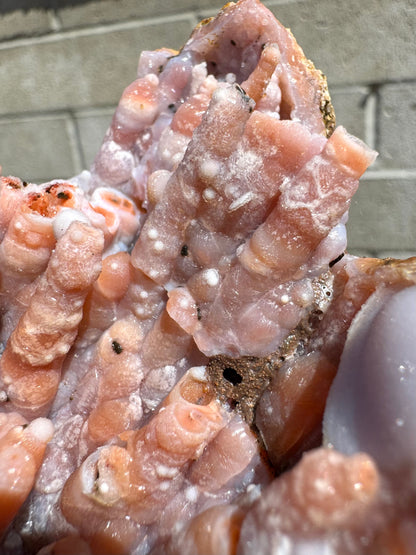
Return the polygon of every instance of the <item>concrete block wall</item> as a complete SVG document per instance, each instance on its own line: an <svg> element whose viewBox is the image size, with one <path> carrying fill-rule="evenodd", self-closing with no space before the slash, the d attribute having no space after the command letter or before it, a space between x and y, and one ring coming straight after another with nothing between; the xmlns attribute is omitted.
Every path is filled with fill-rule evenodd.
<svg viewBox="0 0 416 555"><path fill-rule="evenodd" d="M195 24L204 17L214 15L223 2L214 0L21 0L14 2L6 0L0 4L0 162L4 174L13 174L35 182L73 176L92 162L122 91L135 77L137 62L141 50L167 46L178 48L184 43ZM338 122L378 151L380 156L365 176L351 206L348 228L350 252L367 255L404 257L416 254L416 87L416 6L413 0L264 0L266 4L286 27L290 27L306 54L327 76Z"/></svg>

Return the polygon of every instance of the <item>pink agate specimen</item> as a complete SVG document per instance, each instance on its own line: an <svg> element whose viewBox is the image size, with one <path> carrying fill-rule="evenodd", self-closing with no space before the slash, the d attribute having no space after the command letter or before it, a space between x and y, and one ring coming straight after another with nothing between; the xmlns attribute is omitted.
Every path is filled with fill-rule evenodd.
<svg viewBox="0 0 416 555"><path fill-rule="evenodd" d="M180 52L165 49L141 53L136 80L125 89L92 168L71 179L35 185L10 176L0 179L0 291L2 356L0 362L0 441L2 554L175 555L310 554L413 554L416 543L415 422L413 312L407 309L415 302L416 260L392 261L345 256L348 209L360 178L377 154L336 124L324 77L305 56L293 37L258 0L227 4L214 19L201 22Z"/></svg>

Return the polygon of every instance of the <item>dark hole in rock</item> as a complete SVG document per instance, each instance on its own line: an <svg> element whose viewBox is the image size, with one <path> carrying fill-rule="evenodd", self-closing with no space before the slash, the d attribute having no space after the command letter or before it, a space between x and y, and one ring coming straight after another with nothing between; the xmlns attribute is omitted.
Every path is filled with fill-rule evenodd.
<svg viewBox="0 0 416 555"><path fill-rule="evenodd" d="M237 385L241 383L243 379L241 375L234 369L231 367L226 367L223 371L223 377L227 380L234 385Z"/></svg>

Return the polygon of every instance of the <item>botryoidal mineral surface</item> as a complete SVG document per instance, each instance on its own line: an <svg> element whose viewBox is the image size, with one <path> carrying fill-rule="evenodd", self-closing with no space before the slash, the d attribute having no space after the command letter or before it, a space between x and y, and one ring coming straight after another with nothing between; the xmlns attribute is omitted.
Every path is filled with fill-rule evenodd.
<svg viewBox="0 0 416 555"><path fill-rule="evenodd" d="M258 0L227 4L214 19L201 21L180 53L166 48L141 54L136 80L125 89L92 168L75 177L37 185L12 177L1 177L0 202L1 341L0 380L0 506L1 554L110 555L310 555L414 555L416 543L416 338L416 258L403 260L360 258L347 254L345 222L359 179L377 154L336 124L324 75L308 61L292 36Z"/></svg>

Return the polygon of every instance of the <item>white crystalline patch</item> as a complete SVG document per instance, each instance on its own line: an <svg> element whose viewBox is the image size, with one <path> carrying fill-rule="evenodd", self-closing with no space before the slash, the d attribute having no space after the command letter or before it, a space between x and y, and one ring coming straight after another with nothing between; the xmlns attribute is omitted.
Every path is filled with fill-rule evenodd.
<svg viewBox="0 0 416 555"><path fill-rule="evenodd" d="M208 179L213 179L219 174L220 170L220 165L217 161L210 159L209 159L202 161L202 162L199 169L201 177Z"/></svg>
<svg viewBox="0 0 416 555"><path fill-rule="evenodd" d="M254 193L252 191L248 191L242 195L231 203L228 209L231 212L236 210L242 207L251 201L254 197Z"/></svg>
<svg viewBox="0 0 416 555"><path fill-rule="evenodd" d="M149 295L147 291L143 290L139 293L139 297L142 299L147 299Z"/></svg>
<svg viewBox="0 0 416 555"><path fill-rule="evenodd" d="M163 132L160 139L158 147L158 155L166 168L170 171L174 170L176 165L181 161L190 140L190 138L178 132L174 131L167 127Z"/></svg>
<svg viewBox="0 0 416 555"><path fill-rule="evenodd" d="M244 244L242 244L237 247L236 252L237 257L243 252L244 248Z"/></svg>
<svg viewBox="0 0 416 555"><path fill-rule="evenodd" d="M183 158L184 153L180 152L176 152L172 157L172 161L174 165L178 165L181 161Z"/></svg>
<svg viewBox="0 0 416 555"><path fill-rule="evenodd" d="M145 132L142 136L142 141L145 143L151 139L151 135L149 131L147 132Z"/></svg>
<svg viewBox="0 0 416 555"><path fill-rule="evenodd" d="M162 464L160 464L156 466L156 473L159 477L164 478L171 478L175 477L178 473L178 469L174 467L170 467Z"/></svg>
<svg viewBox="0 0 416 555"><path fill-rule="evenodd" d="M49 482L45 487L44 486L43 492L47 494L53 493L61 489L63 485L63 483L62 479L57 478Z"/></svg>
<svg viewBox="0 0 416 555"><path fill-rule="evenodd" d="M189 299L187 297L183 296L180 300L179 303L181 308L185 309L189 307Z"/></svg>
<svg viewBox="0 0 416 555"><path fill-rule="evenodd" d="M176 378L176 367L171 365L167 365L149 374L146 380L146 385L151 388L155 390L164 389L167 385L170 389L174 385Z"/></svg>
<svg viewBox="0 0 416 555"><path fill-rule="evenodd" d="M151 73L150 73L146 76L146 80L151 84L155 86L157 86L159 83L159 79L155 74Z"/></svg>
<svg viewBox="0 0 416 555"><path fill-rule="evenodd" d="M164 286L164 287L167 292L171 292L170 291L177 288L179 284L178 283L177 281L173 280L169 280Z"/></svg>
<svg viewBox="0 0 416 555"><path fill-rule="evenodd" d="M197 93L200 87L204 81L207 77L207 65L205 61L199 64L195 65L192 69L192 74L191 89L190 94L191 96Z"/></svg>
<svg viewBox="0 0 416 555"><path fill-rule="evenodd" d="M195 487L197 486L191 486L187 488L185 492L185 496L188 501L194 503L197 501L198 495L198 489Z"/></svg>
<svg viewBox="0 0 416 555"><path fill-rule="evenodd" d="M219 274L217 270L212 268L205 271L204 272L204 279L207 284L212 287L218 285L220 279Z"/></svg>
<svg viewBox="0 0 416 555"><path fill-rule="evenodd" d="M314 482L314 486L317 491L325 494L329 492L331 488L327 480L321 478L317 478Z"/></svg>
<svg viewBox="0 0 416 555"><path fill-rule="evenodd" d="M205 366L195 366L197 367L192 367L189 371L189 373L192 377L193 378L198 381L203 382L207 381L206 368Z"/></svg>
<svg viewBox="0 0 416 555"><path fill-rule="evenodd" d="M162 252L164 249L164 243L161 241L159 240L155 242L153 247L154 251L158 252Z"/></svg>
<svg viewBox="0 0 416 555"><path fill-rule="evenodd" d="M311 295L309 291L304 291L299 295L298 302L301 306L307 306L312 302L313 298L313 294Z"/></svg>
<svg viewBox="0 0 416 555"><path fill-rule="evenodd" d="M103 482L99 484L98 488L100 493L104 495L108 493L110 489L108 484L105 482Z"/></svg>
<svg viewBox="0 0 416 555"><path fill-rule="evenodd" d="M204 200L208 201L212 200L216 197L216 193L215 190L209 187L204 189L202 195L204 199Z"/></svg>
<svg viewBox="0 0 416 555"><path fill-rule="evenodd" d="M84 191L88 191L90 186L91 179L91 175L90 171L86 170L84 170L79 174L71 178L71 182L74 186L78 187ZM60 180L54 180L54 184L56 181L60 182Z"/></svg>
<svg viewBox="0 0 416 555"><path fill-rule="evenodd" d="M216 102L233 101L233 103L235 103L235 99L230 95L230 89L226 87L222 87L220 86L214 91L212 99Z"/></svg>
<svg viewBox="0 0 416 555"><path fill-rule="evenodd" d="M50 440L54 433L54 427L51 421L48 419L40 417L32 421L28 429L34 437L38 440L42 442L46 442Z"/></svg>
<svg viewBox="0 0 416 555"><path fill-rule="evenodd" d="M290 299L289 295L285 294L281 296L280 301L283 304L287 304L290 300Z"/></svg>
<svg viewBox="0 0 416 555"><path fill-rule="evenodd" d="M151 228L147 231L147 235L149 239L156 239L158 237L158 233L157 229L153 228Z"/></svg>
<svg viewBox="0 0 416 555"><path fill-rule="evenodd" d="M316 539L312 539L306 540L296 541L296 546L291 545L289 553L294 553L294 548L297 555L335 555L335 552L333 548L330 544L328 539L318 538Z"/></svg>
<svg viewBox="0 0 416 555"><path fill-rule="evenodd" d="M262 158L255 152L240 145L232 156L232 163L230 164L231 172L230 170L231 177L240 176L244 178L243 182L247 182L247 188L249 188L251 178L255 177L261 171L263 164ZM229 183L232 186L234 180L230 179ZM229 195L228 189L226 187L226 194Z"/></svg>
<svg viewBox="0 0 416 555"><path fill-rule="evenodd" d="M133 154L129 151L124 149L114 141L110 141L105 143L101 150L101 156L102 160L101 162L106 170L106 178L109 184L116 184L121 181L127 180L134 166L134 159Z"/></svg>
<svg viewBox="0 0 416 555"><path fill-rule="evenodd" d="M72 345L68 344L64 343L59 347L58 352L60 355L64 355L70 350L71 346Z"/></svg>
<svg viewBox="0 0 416 555"><path fill-rule="evenodd" d="M71 224L75 221L78 221L90 225L90 221L86 215L80 211L74 209L68 208L62 208L58 214L55 218L53 222L53 230L56 240L60 239L65 233Z"/></svg>

